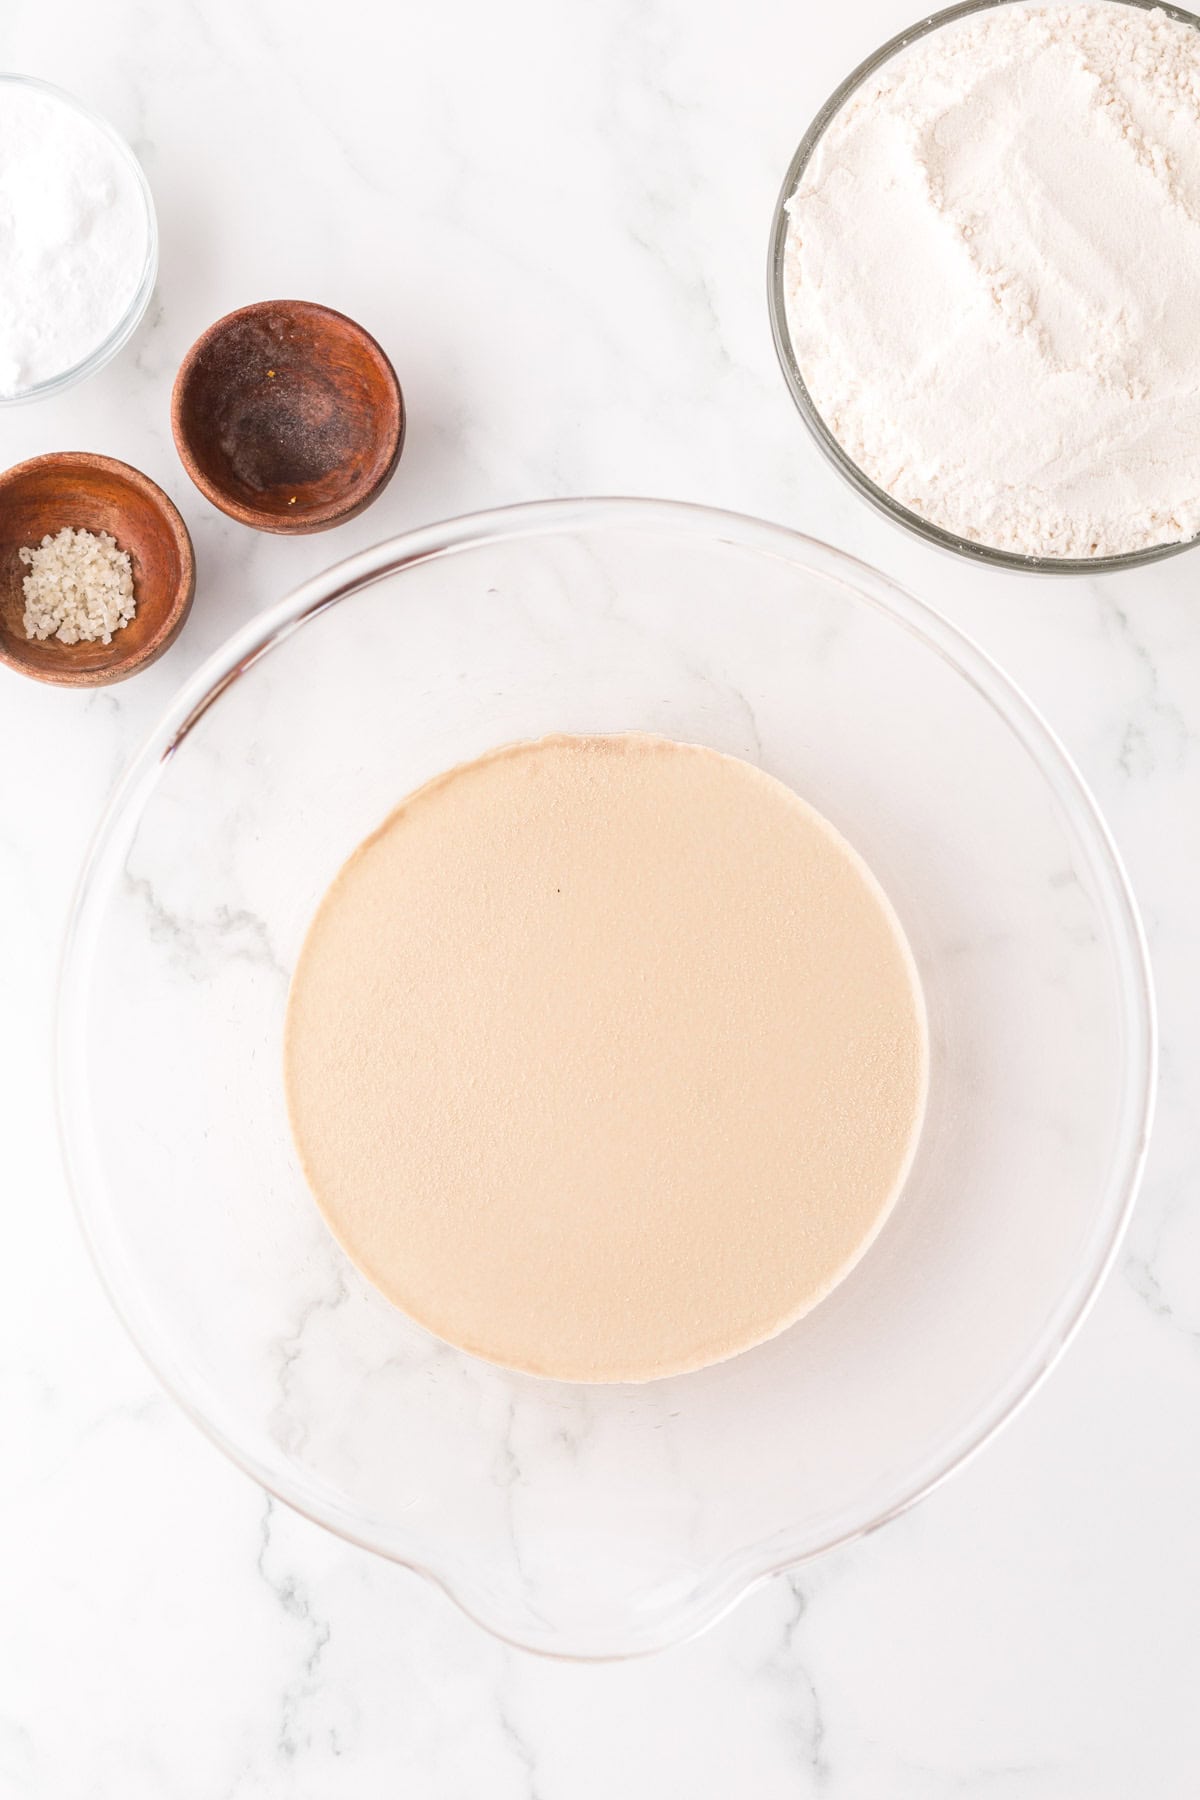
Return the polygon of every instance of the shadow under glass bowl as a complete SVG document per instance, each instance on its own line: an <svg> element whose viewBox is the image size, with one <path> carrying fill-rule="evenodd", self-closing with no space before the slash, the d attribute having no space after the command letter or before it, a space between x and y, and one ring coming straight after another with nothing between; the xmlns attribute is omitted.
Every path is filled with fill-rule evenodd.
<svg viewBox="0 0 1200 1800"><path fill-rule="evenodd" d="M158 232L154 201L145 173L127 142L104 117L69 92L39 78L21 74L0 72L0 106L7 86L35 91L79 116L109 141L132 173L145 209L146 237L145 252L137 284L123 313L103 339L77 363L38 383L13 394L0 394L0 408L24 405L54 396L85 380L107 365L131 339L148 307L158 274Z"/></svg>
<svg viewBox="0 0 1200 1800"><path fill-rule="evenodd" d="M989 566L1030 573L1068 575L1116 572L1149 564L1188 551L1199 541L1196 537L1113 556L1089 558L1059 558L1022 555L962 537L905 506L875 484L848 455L823 418L809 392L795 354L788 325L784 281L788 218L786 208L824 133L850 97L888 60L924 37L957 20L1004 5L1021 4L1024 0L968 0L927 16L883 44L848 75L820 109L795 152L781 186L772 219L768 263L768 307L775 348L787 388L809 432L832 465L857 492L891 520L925 541ZM1172 19L1200 29L1200 18L1168 3L1160 7ZM1157 9L1160 0L1118 0L1145 12Z"/></svg>
<svg viewBox="0 0 1200 1800"><path fill-rule="evenodd" d="M65 949L58 1031L60 1121L73 1192L100 1273L132 1336L169 1390L219 1445L271 1492L345 1537L430 1577L493 1633L543 1652L599 1658L656 1649L706 1626L765 1576L872 1529L924 1494L978 1448L1032 1390L1077 1326L1113 1254L1139 1179L1154 1087L1153 1001L1140 924L1120 863L1093 802L1055 738L995 666L937 614L861 563L779 526L677 503L613 499L537 503L423 528L340 563L249 624L189 681L145 746L103 820L78 891ZM785 1334L720 1366L643 1386L579 1387L510 1374L438 1342L373 1291L335 1245L305 1187L292 1147L282 1094L281 1037L289 976L313 909L350 850L423 780L505 741L626 729L657 733L747 757L808 798L864 855L898 908L922 976L931 1027L930 1106L912 1175L879 1240L834 1294Z"/></svg>

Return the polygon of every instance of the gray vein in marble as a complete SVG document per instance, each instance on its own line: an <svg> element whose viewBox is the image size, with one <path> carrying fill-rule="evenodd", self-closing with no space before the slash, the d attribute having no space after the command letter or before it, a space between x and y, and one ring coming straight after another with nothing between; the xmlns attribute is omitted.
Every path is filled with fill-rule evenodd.
<svg viewBox="0 0 1200 1800"><path fill-rule="evenodd" d="M166 341L167 335L166 328L167 312L165 303L156 292L138 332L132 360L140 373L152 378L157 378L172 367L175 359L171 348Z"/></svg>
<svg viewBox="0 0 1200 1800"><path fill-rule="evenodd" d="M716 697L723 697L733 702L741 714L750 751L755 762L761 762L764 755L763 741L755 709L743 691L735 684L719 676L705 663L686 652L682 644L664 632L651 634L628 618L621 610L619 598L614 593L611 609L606 615L626 628L636 637L651 638L659 647L672 653L679 665L702 687Z"/></svg>
<svg viewBox="0 0 1200 1800"><path fill-rule="evenodd" d="M544 1800L544 1795L538 1779L539 1758L529 1738L518 1724L503 1692L498 1692L496 1696L496 1715L504 1742L523 1774L526 1800Z"/></svg>
<svg viewBox="0 0 1200 1800"><path fill-rule="evenodd" d="M144 903L152 939L168 945L181 966L194 975L208 974L227 960L240 960L269 970L286 983L291 978L276 952L264 920L250 909L218 905L206 919L176 912L162 902L150 877L135 875L126 868L122 879L126 892Z"/></svg>
<svg viewBox="0 0 1200 1800"><path fill-rule="evenodd" d="M272 1546L272 1523L276 1503L267 1495L260 1527L260 1540L256 1563L257 1572L284 1613L304 1627L306 1641L297 1673L284 1689L280 1699L277 1749L289 1763L301 1752L312 1749L313 1734L304 1724L304 1712L319 1689L321 1663L332 1636L331 1623L316 1613L308 1592L292 1574L273 1575L268 1567ZM330 1732L330 1748L336 1756L342 1748L335 1732Z"/></svg>
<svg viewBox="0 0 1200 1800"><path fill-rule="evenodd" d="M1141 671L1144 694L1141 706L1146 718L1159 726L1165 741L1161 749L1157 748L1146 723L1133 716L1127 717L1117 758L1119 768L1130 779L1143 779L1156 772L1161 756L1166 756L1168 765L1177 768L1184 766L1194 737L1183 714L1175 704L1164 697L1162 680L1156 660L1128 614L1107 589L1095 586L1101 618L1111 635L1132 653Z"/></svg>
<svg viewBox="0 0 1200 1800"><path fill-rule="evenodd" d="M304 1421L303 1410L294 1411L292 1405L296 1366L304 1355L309 1328L318 1317L332 1313L345 1304L350 1295L343 1269L335 1262L331 1272L331 1282L307 1300L298 1313L293 1329L288 1335L277 1340L276 1348L278 1357L277 1383L280 1399L276 1411L277 1437L283 1448L293 1455L302 1452L308 1439L309 1427Z"/></svg>
<svg viewBox="0 0 1200 1800"><path fill-rule="evenodd" d="M772 1680L783 1691L788 1703L786 1723L789 1734L811 1779L814 1790L819 1791L827 1787L832 1775L826 1744L827 1730L824 1710L816 1684L804 1653L801 1628L808 1610L808 1596L797 1575L785 1574L776 1579L790 1592L791 1600L777 1647L761 1664L761 1673Z"/></svg>
<svg viewBox="0 0 1200 1800"><path fill-rule="evenodd" d="M704 182L700 168L680 162L695 140L685 125L689 115L700 112L696 103L669 87L670 53L665 21L658 18L655 6L637 6L621 23L624 53L615 65L622 71L623 83L611 99L615 144L623 148L632 195L627 234L652 265L669 279L676 299L698 321L722 371L732 371L737 365L724 336L702 240L688 224L691 202L704 196ZM656 114L656 129L635 123L626 97L629 89ZM645 222L637 221L635 208L641 210Z"/></svg>
<svg viewBox="0 0 1200 1800"><path fill-rule="evenodd" d="M1131 1253L1124 1259L1124 1272L1130 1287L1156 1317L1171 1320L1173 1312L1163 1293L1161 1285L1152 1265L1152 1259Z"/></svg>
<svg viewBox="0 0 1200 1800"><path fill-rule="evenodd" d="M537 1584L528 1567L521 1541L521 1528L518 1513L518 1496L526 1481L526 1473L514 1441L520 1422L520 1410L516 1394L511 1391L506 1395L503 1423L495 1438L495 1449L492 1461L493 1479L503 1495L504 1526L511 1553L512 1569L521 1591L521 1602L529 1618L539 1625L549 1627L553 1623L537 1602Z"/></svg>
<svg viewBox="0 0 1200 1800"><path fill-rule="evenodd" d="M1185 1340L1192 1347L1200 1351L1200 1314L1195 1322L1180 1315L1176 1305L1167 1295L1158 1266L1164 1254L1164 1239L1168 1225L1181 1204L1191 1206L1190 1194L1166 1209L1148 1252L1129 1250L1122 1260L1122 1271L1127 1284L1153 1317L1161 1321Z"/></svg>
<svg viewBox="0 0 1200 1800"><path fill-rule="evenodd" d="M340 129L336 110L328 104L324 86L319 82L309 86L302 79L302 64L287 53L287 44L280 41L273 31L269 10L245 0L236 10L239 61L244 54L244 44L253 27L260 40L260 54L279 80L286 81L296 96L300 112L313 127L320 129L351 177L368 193L394 203L398 196L394 185L380 181L380 161L367 162L358 153L349 134Z"/></svg>
<svg viewBox="0 0 1200 1800"><path fill-rule="evenodd" d="M52 1492L57 1479L72 1467L84 1447L112 1427L123 1424L142 1425L154 1419L167 1417L165 1398L157 1389L139 1401L119 1403L105 1407L91 1416L83 1427L74 1432L66 1449L48 1468L39 1471L29 1484L30 1488ZM45 1383L47 1402L53 1405L59 1398L56 1384ZM6 1491L5 1499L10 1501L22 1491L14 1487Z"/></svg>
<svg viewBox="0 0 1200 1800"><path fill-rule="evenodd" d="M112 792L123 775L129 762L130 745L128 739L127 714L118 695L106 689L89 692L84 703L84 711L91 719L98 717L107 721L114 727L107 760L108 771L102 787L105 796Z"/></svg>
<svg viewBox="0 0 1200 1800"><path fill-rule="evenodd" d="M511 1394L507 1398L502 1428L497 1435L492 1465L494 1479L502 1491L506 1532L511 1549L513 1567L531 1611L543 1623L548 1623L532 1604L531 1595L533 1586L526 1568L521 1545L516 1503L516 1493L524 1478L514 1442L514 1436L518 1420L516 1396Z"/></svg>
<svg viewBox="0 0 1200 1800"><path fill-rule="evenodd" d="M578 1462L587 1445L593 1432L595 1421L593 1406L587 1392L571 1396L569 1403L556 1410L559 1422L554 1426L551 1433L552 1441L560 1447L571 1462Z"/></svg>

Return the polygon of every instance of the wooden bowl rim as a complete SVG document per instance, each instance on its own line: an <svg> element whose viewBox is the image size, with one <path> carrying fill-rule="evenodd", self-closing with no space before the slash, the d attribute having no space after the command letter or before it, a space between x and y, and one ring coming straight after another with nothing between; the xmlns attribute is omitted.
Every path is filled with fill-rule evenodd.
<svg viewBox="0 0 1200 1800"><path fill-rule="evenodd" d="M174 502L156 482L132 465L100 453L70 451L45 453L18 463L0 473L0 507L4 502L7 489L37 469L89 469L105 475L140 493L162 517L172 536L180 560L180 577L170 605L152 636L134 653L121 656L119 632L107 648L115 654L103 668L82 671L66 665L61 671L30 663L4 634L0 634L0 663L30 678L55 686L88 687L107 685L133 675L163 654L176 639L191 609L195 591L195 554L188 527Z"/></svg>
<svg viewBox="0 0 1200 1800"><path fill-rule="evenodd" d="M362 513L380 494L393 476L404 446L407 420L403 391L394 366L378 340L353 317L317 301L282 299L252 302L224 314L205 329L187 351L176 374L171 395L171 426L176 449L186 473L200 492L221 512L246 526L279 535L305 535L342 523ZM368 488L289 516L246 505L209 479L196 459L183 424L183 397L202 355L234 325L248 319L281 312L345 324L360 339L377 364L393 402L383 443L388 453L386 465Z"/></svg>

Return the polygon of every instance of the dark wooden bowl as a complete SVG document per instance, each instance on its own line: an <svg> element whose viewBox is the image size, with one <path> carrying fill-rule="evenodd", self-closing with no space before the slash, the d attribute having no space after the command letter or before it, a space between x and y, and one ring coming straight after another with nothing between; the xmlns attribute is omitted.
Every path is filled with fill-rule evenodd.
<svg viewBox="0 0 1200 1800"><path fill-rule="evenodd" d="M166 493L139 471L113 459L80 451L37 456L0 474L0 662L40 681L71 687L99 686L126 679L161 656L179 634L191 607L195 585L194 555L185 523ZM134 618L114 634L111 642L65 644L52 637L39 642L25 635L23 578L30 572L18 559L21 547L37 547L46 534L53 536L65 526L108 532L131 557L136 611Z"/></svg>
<svg viewBox="0 0 1200 1800"><path fill-rule="evenodd" d="M215 506L241 523L266 532L302 534L328 529L359 514L384 490L399 460L406 430L401 388L391 363L376 341L350 318L318 304L287 300L259 303L234 311L210 327L189 351L178 372L172 396L172 429L180 457L192 481Z"/></svg>

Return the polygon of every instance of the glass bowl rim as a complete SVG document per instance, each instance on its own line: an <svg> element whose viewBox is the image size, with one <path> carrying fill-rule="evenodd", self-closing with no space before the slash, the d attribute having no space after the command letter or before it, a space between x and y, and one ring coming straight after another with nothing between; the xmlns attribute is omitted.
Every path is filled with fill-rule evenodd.
<svg viewBox="0 0 1200 1800"><path fill-rule="evenodd" d="M974 1455L1029 1399L1079 1328L1113 1262L1136 1196L1152 1123L1157 1072L1156 1012L1149 958L1141 920L1118 850L1093 798L1065 748L1029 700L984 651L928 604L849 554L778 524L686 502L613 497L530 502L459 517L399 534L331 566L241 627L181 687L127 769L98 823L73 896L61 957L56 1008L56 1102L59 1139L75 1213L102 1285L130 1338L155 1377L206 1436L272 1496L343 1538L427 1578L488 1632L512 1644L565 1660L615 1660L664 1648L702 1631L769 1577L867 1534L919 1501ZM105 900L106 860L127 841L161 770L227 688L306 623L377 581L456 552L612 527L691 536L801 566L907 631L972 687L1010 731L1046 781L1097 889L1118 996L1123 1068L1116 1143L1083 1254L1053 1313L1016 1367L995 1385L987 1404L893 1484L894 1490L870 1516L840 1515L828 1521L819 1542L800 1543L780 1536L741 1547L701 1574L687 1596L660 1607L615 1641L608 1633L564 1645L564 1633L552 1628L540 1637L500 1616L485 1584L442 1560L436 1541L412 1540L399 1547L391 1522L371 1520L284 1463L275 1468L225 1432L205 1407L201 1380L178 1365L140 1300L117 1241L105 1242L104 1205L92 1201L88 1143L81 1141L72 1095L87 1083L79 1023L86 1010L90 924Z"/></svg>
<svg viewBox="0 0 1200 1800"><path fill-rule="evenodd" d="M0 71L0 82L39 91L64 104L99 130L114 147L132 171L143 202L146 222L146 251L139 280L127 308L105 338L80 361L55 375L13 394L0 395L0 409L34 403L59 393L92 376L109 363L129 341L146 313L157 279L159 251L157 214L148 178L131 146L105 116L70 91L40 77L12 71Z"/></svg>
<svg viewBox="0 0 1200 1800"><path fill-rule="evenodd" d="M874 483L846 452L819 412L800 370L787 324L784 273L788 221L787 205L828 126L854 92L895 55L936 30L965 17L1009 5L1027 4L1029 0L963 0L927 15L888 39L850 72L818 110L791 159L778 194L771 221L767 274L767 299L773 342L786 387L807 429L826 458L852 488L891 521L927 543L989 567L1045 575L1093 575L1133 569L1181 554L1200 544L1200 536L1114 555L1092 558L1060 558L1025 555L964 538L903 505ZM1172 19L1200 30L1200 18L1167 0L1115 0L1141 11L1162 10Z"/></svg>

